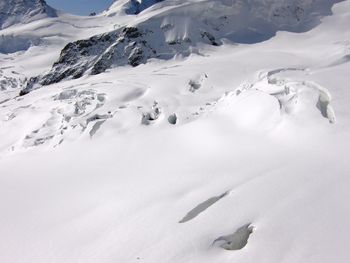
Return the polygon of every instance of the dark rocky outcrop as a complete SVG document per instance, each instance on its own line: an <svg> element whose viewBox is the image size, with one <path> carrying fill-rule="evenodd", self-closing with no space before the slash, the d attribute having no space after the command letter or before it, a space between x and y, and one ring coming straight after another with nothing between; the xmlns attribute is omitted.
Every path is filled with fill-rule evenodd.
<svg viewBox="0 0 350 263"><path fill-rule="evenodd" d="M118 31L114 31L82 40L67 44L61 52L59 59L54 63L50 72L45 75L31 78L25 90L32 90L36 84L43 85L48 85L59 82L64 79L74 79L79 78L84 74L88 72L93 75L99 74L110 68L114 65L130 65L134 67L146 62L148 58L156 56L156 52L147 42L143 37L149 33L140 31L136 28L132 27L127 27Z"/></svg>

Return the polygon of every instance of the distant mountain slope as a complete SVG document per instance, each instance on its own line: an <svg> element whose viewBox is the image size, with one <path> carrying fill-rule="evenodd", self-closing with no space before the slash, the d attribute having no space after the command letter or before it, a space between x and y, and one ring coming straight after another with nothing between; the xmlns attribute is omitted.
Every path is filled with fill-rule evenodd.
<svg viewBox="0 0 350 263"><path fill-rule="evenodd" d="M133 15L138 14L157 3L162 2L167 0L115 0L113 4L107 9L105 14L109 16L122 13L124 14Z"/></svg>
<svg viewBox="0 0 350 263"><path fill-rule="evenodd" d="M10 26L19 22L25 23L38 19L46 17L53 17L58 16L56 12L53 8L46 4L45 0L0 0L0 28L2 29Z"/></svg>
<svg viewBox="0 0 350 263"><path fill-rule="evenodd" d="M130 26L121 27L113 31L68 44L62 51L59 59L53 66L49 73L32 79L22 94L29 92L36 84L47 85L69 78L78 78L86 73L94 75L99 74L112 67L125 65L138 66L151 58L168 59L178 54L186 56L194 52L198 52L197 48L199 44L206 44L216 46L221 45L224 38L237 43L257 43L271 38L277 31L282 30L296 32L304 32L319 24L321 17L331 14L331 8L336 1L324 0L282 0L268 0L264 1L256 0L175 0L171 1L163 1L150 10L141 13ZM126 5L130 5L135 1L117 1L109 10L109 14L120 13L120 9L124 10ZM143 1L138 3L138 7L151 5L158 1Z"/></svg>
<svg viewBox="0 0 350 263"><path fill-rule="evenodd" d="M130 0L127 6L126 13L131 14L138 14L149 7L157 3L164 1L165 0Z"/></svg>

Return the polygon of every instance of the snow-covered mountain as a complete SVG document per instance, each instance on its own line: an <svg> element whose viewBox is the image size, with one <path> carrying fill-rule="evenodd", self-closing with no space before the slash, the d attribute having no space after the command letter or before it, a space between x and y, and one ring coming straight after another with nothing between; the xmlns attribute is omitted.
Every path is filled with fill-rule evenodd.
<svg viewBox="0 0 350 263"><path fill-rule="evenodd" d="M44 0L0 0L0 28L5 28L19 22L23 23L27 23L31 21L43 18L50 17L57 17L57 12L52 7L48 6Z"/></svg>
<svg viewBox="0 0 350 263"><path fill-rule="evenodd" d="M141 13L141 12L157 3L164 1L165 0L117 0L106 10L105 15L112 16L122 13L130 15L135 15Z"/></svg>
<svg viewBox="0 0 350 263"><path fill-rule="evenodd" d="M350 230L347 223L350 219L349 190L350 102L350 0L212 0L116 1L106 11L91 17L80 17L52 10L42 1L1 1L0 9L7 11L0 34L0 262L71 263L159 262L170 263L254 262L271 263L347 263L349 259Z"/></svg>
<svg viewBox="0 0 350 263"><path fill-rule="evenodd" d="M308 30L319 23L320 17L331 14L332 1L322 0L298 1L278 1L272 0L266 1L254 0L218 1L214 0L190 1L177 0L175 1L135 1L127 1L111 7L109 12L114 9L119 10L124 10L125 6L134 5L142 7L148 7L158 3L153 9L143 14L135 21L130 21L129 25L121 26L113 31L94 36L88 39L70 43L62 50L60 57L48 74L34 78L29 83L23 94L31 90L35 84L46 85L59 82L63 79L80 77L86 73L94 75L99 74L112 67L128 65L135 66L145 63L151 58L164 59L169 59L177 55L188 56L195 52L200 52L197 48L201 43L216 46L222 45L224 39L237 43L256 43L270 38L279 30L284 30L296 32L303 32ZM130 14L127 8L125 13Z"/></svg>
<svg viewBox="0 0 350 263"><path fill-rule="evenodd" d="M138 14L145 10L146 9L157 3L164 1L165 0L130 0L125 7L127 8L125 10L127 14Z"/></svg>

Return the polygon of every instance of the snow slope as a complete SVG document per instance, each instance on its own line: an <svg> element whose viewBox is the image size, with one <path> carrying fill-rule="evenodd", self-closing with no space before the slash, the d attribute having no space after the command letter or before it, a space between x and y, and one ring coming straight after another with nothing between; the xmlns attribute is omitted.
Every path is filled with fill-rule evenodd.
<svg viewBox="0 0 350 263"><path fill-rule="evenodd" d="M36 20L48 17L57 17L57 11L52 8L53 7L48 6L44 0L0 0L0 28L5 28L17 23L21 22L26 23Z"/></svg>
<svg viewBox="0 0 350 263"><path fill-rule="evenodd" d="M68 43L79 39L91 37L93 35L112 30L116 27L116 20L121 22L130 19L125 15L109 17L102 14L92 17L86 17L76 16L57 11L57 17L35 16L29 21L18 21L14 24L0 31L0 68L2 72L0 72L0 89L9 91L13 91L12 87L16 88L15 93L17 95L20 89L24 89L27 83L20 80L24 79L27 80L48 70L58 57L62 48ZM18 85L3 85L2 83L9 81L5 80L11 76L12 72L21 77L15 78ZM10 2L4 0L5 7L10 8ZM23 15L19 17L26 19L27 15ZM28 3L24 0L18 2ZM22 6L26 10L31 10L30 7L26 9ZM32 0L32 5L36 2Z"/></svg>
<svg viewBox="0 0 350 263"><path fill-rule="evenodd" d="M154 58L136 67L126 66L112 67L97 75L84 74L79 79L70 79L42 87L19 98L20 88L5 84L0 99L0 262L99 262L167 262L172 263L195 262L222 262L311 263L348 262L350 239L349 182L350 112L349 72L350 68L350 0L333 5L331 15L322 18L311 30L304 32L279 31L267 41L249 44L239 44L219 38L221 46L201 43L196 51L185 56L178 55L167 60ZM37 36L42 42L24 51L0 55L1 67L0 75L19 80L47 72L63 47L70 42L113 30L116 23L121 26L157 19L167 12L174 15L181 4L172 11L167 0L151 7L136 15L126 15L113 8L96 17L82 18L66 15L58 18L9 27L0 33ZM102 26L86 30L98 21L105 21ZM54 35L63 27L63 35Z"/></svg>
<svg viewBox="0 0 350 263"><path fill-rule="evenodd" d="M109 16L114 16L117 14L121 14L136 15L142 12L153 5L163 1L165 0L115 0L113 4L107 9L104 15Z"/></svg>
<svg viewBox="0 0 350 263"><path fill-rule="evenodd" d="M112 67L128 65L137 66L153 58L162 59L168 59L178 55L187 56L194 53L200 53L199 45L206 44L218 46L229 40L235 43L256 43L271 38L279 30L284 30L296 32L304 32L318 24L321 16L329 15L333 1L322 0L300 1L280 1L272 0L264 2L258 1L216 1L212 0L192 1L175 0L177 1L161 1L150 10L146 10L126 25L121 25L112 31L97 35L85 40L80 40L66 45L51 70L42 76L37 76L30 81L23 93L27 93L39 86L52 84L68 78L79 78L85 74L99 74ZM115 14L120 14L125 8L131 2L123 1L113 5L109 11L116 10ZM139 4L151 4L152 1Z"/></svg>

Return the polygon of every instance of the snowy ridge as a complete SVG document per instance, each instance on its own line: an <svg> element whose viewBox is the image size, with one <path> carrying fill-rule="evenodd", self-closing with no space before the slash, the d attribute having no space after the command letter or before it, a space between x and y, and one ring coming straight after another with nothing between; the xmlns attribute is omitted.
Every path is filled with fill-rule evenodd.
<svg viewBox="0 0 350 263"><path fill-rule="evenodd" d="M157 3L164 1L165 0L130 0L127 5L125 10L126 14L138 14L145 10L146 9Z"/></svg>
<svg viewBox="0 0 350 263"><path fill-rule="evenodd" d="M135 15L140 13L146 9L160 2L165 1L163 0L115 0L113 4L106 10L105 15L110 16L114 16L117 14L121 15L119 14Z"/></svg>
<svg viewBox="0 0 350 263"><path fill-rule="evenodd" d="M281 1L271 0L262 2L250 0L222 1L205 0L201 1L185 1L177 0L160 2L155 11L141 15L141 22L134 22L129 26L125 26L110 32L87 39L68 44L62 51L59 59L48 74L31 79L28 85L22 94L26 94L38 84L45 85L56 83L68 78L79 78L86 73L94 75L99 74L112 67L128 65L135 66L145 63L151 58L164 59L169 59L177 55L188 56L193 53L200 53L197 47L201 44L217 46L222 44L224 38L236 43L254 43L263 41L271 37L279 30L298 32L303 32L308 30L319 23L320 17L331 14L332 1L322 0L298 1ZM155 3L151 2L146 3L150 5Z"/></svg>
<svg viewBox="0 0 350 263"><path fill-rule="evenodd" d="M27 23L34 20L41 19L47 17L57 17L57 12L52 7L48 6L44 0L0 0L0 28L5 28L17 23Z"/></svg>

